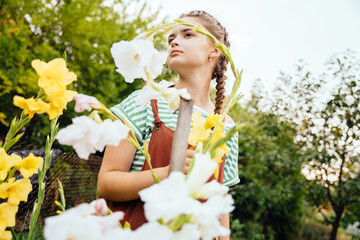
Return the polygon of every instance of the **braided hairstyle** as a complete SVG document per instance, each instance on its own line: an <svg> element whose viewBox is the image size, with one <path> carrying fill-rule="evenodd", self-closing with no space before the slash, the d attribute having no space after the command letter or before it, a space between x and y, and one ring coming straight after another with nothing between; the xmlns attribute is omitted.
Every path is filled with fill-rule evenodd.
<svg viewBox="0 0 360 240"><path fill-rule="evenodd" d="M229 49L230 43L228 39L228 33L226 30L217 19L205 11L196 10L188 13L182 14L181 13L180 18L188 17L192 17L197 19L208 31L222 43L226 45ZM222 52L214 68L211 79L216 79L217 84L216 89L215 108L214 113L221 114L223 110L223 106L225 98L225 80L228 78L224 75L227 69L228 60L227 60Z"/></svg>

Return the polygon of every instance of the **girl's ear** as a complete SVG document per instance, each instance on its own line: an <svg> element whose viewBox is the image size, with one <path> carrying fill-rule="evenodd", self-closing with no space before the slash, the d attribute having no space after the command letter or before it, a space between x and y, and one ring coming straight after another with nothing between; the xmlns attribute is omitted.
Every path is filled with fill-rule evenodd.
<svg viewBox="0 0 360 240"><path fill-rule="evenodd" d="M221 52L218 48L214 47L210 53L209 56L210 57L213 59L219 57L221 54Z"/></svg>

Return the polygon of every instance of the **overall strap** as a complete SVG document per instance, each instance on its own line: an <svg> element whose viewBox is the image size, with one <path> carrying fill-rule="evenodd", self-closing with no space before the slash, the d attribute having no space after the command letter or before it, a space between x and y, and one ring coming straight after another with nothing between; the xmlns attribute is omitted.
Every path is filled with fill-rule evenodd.
<svg viewBox="0 0 360 240"><path fill-rule="evenodd" d="M157 99L151 99L151 104L154 115L155 121L154 119L154 124L156 125L160 123L161 123L161 119L160 121L158 110Z"/></svg>

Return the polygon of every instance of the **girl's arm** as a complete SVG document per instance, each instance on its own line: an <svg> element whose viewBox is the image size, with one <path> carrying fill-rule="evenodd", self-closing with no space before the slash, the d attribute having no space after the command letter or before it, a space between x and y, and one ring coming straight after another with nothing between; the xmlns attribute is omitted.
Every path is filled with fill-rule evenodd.
<svg viewBox="0 0 360 240"><path fill-rule="evenodd" d="M100 196L106 199L114 201L127 201L139 198L138 192L154 184L154 180L149 170L138 172L128 172L135 156L136 148L131 144L125 140L122 140L118 146L107 146L98 176L97 190ZM162 179L166 178L169 173L169 166L154 169L154 174Z"/></svg>
<svg viewBox="0 0 360 240"><path fill-rule="evenodd" d="M222 214L220 221L221 225L226 228L229 229L230 229L230 225L229 214ZM226 236L223 236L219 237L219 240L230 240L230 235Z"/></svg>

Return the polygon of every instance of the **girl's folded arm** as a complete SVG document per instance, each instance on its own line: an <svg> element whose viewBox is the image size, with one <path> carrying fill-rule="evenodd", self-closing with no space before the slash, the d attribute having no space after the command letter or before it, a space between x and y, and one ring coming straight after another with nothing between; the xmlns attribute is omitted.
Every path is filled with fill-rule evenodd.
<svg viewBox="0 0 360 240"><path fill-rule="evenodd" d="M98 176L97 190L100 197L114 201L127 201L139 198L138 192L154 184L154 180L150 170L138 172L128 172L131 166L135 156L136 148L131 144L125 140L122 140L118 146L107 146ZM154 174L162 179L166 178L168 176L169 166L165 167L154 169Z"/></svg>

